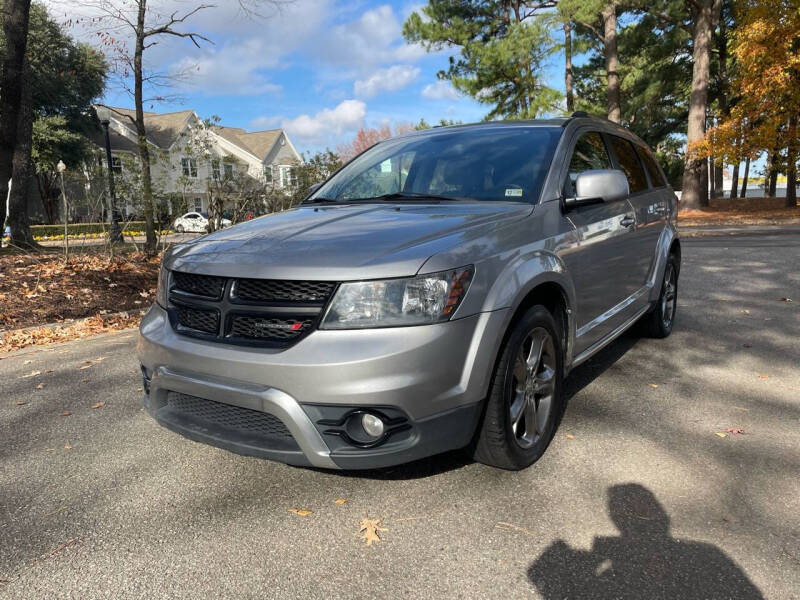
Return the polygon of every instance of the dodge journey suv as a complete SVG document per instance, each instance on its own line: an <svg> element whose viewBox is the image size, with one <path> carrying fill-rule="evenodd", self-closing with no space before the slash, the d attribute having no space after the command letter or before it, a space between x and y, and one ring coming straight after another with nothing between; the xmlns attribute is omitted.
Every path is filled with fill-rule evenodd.
<svg viewBox="0 0 800 600"><path fill-rule="evenodd" d="M571 118L435 128L380 142L345 165L293 209L253 220L176 246L163 259L155 303L141 323L138 346L147 410L160 424L187 437L235 452L300 465L339 469L375 468L401 463L453 449L467 448L477 460L505 469L525 469L545 452L563 411L562 384L565 375L637 322L650 336L666 337L674 325L681 248L676 231L676 198L647 145L625 129L604 120L578 115Z"/></svg>

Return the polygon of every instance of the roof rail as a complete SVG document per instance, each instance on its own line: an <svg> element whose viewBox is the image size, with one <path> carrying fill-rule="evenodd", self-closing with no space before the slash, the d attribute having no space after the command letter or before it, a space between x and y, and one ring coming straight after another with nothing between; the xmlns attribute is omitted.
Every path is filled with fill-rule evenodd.
<svg viewBox="0 0 800 600"><path fill-rule="evenodd" d="M590 115L585 111L580 110L578 111L574 111L571 115L572 118L583 117L589 117Z"/></svg>

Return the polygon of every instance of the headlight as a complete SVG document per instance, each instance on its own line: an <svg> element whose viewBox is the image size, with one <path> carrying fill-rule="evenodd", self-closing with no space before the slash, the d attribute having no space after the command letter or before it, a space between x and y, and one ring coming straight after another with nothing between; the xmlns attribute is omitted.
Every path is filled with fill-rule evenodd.
<svg viewBox="0 0 800 600"><path fill-rule="evenodd" d="M430 324L449 320L466 294L475 269L469 266L444 272L421 275L411 278L345 283L339 287L321 325L321 329L352 329Z"/></svg>
<svg viewBox="0 0 800 600"><path fill-rule="evenodd" d="M169 272L164 265L164 261L163 258L159 271L158 280L155 297L156 302L163 308L166 308L168 303L168 288Z"/></svg>

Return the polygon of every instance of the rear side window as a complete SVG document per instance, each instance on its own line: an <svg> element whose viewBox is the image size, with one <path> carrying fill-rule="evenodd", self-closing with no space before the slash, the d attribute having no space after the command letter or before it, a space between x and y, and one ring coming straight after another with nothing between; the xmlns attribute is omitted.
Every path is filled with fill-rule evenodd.
<svg viewBox="0 0 800 600"><path fill-rule="evenodd" d="M612 167L604 142L600 134L595 131L581 135L576 144L569 165L568 176L564 184L564 196L569 197L575 196L575 181L580 173L587 170L608 169Z"/></svg>
<svg viewBox="0 0 800 600"><path fill-rule="evenodd" d="M644 163L652 185L654 187L664 187L666 183L655 159L647 148L639 147L639 153Z"/></svg>
<svg viewBox="0 0 800 600"><path fill-rule="evenodd" d="M628 140L612 135L610 137L612 146L618 160L620 167L626 175L628 179L631 194L646 190L648 186L644 170L639 160L633 145Z"/></svg>

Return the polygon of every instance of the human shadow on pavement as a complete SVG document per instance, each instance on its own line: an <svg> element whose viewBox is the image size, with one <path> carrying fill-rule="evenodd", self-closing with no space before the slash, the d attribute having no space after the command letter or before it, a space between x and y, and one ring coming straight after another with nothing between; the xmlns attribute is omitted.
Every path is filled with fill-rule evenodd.
<svg viewBox="0 0 800 600"><path fill-rule="evenodd" d="M608 492L609 515L621 534L617 537L595 537L591 551L570 548L562 539L553 542L529 568L528 575L531 582L545 599L634 599L679 598L683 600L738 599L746 600L763 599L761 593L738 566L718 548L711 544L671 538L669 516L652 493L639 484L612 485Z"/></svg>

